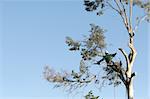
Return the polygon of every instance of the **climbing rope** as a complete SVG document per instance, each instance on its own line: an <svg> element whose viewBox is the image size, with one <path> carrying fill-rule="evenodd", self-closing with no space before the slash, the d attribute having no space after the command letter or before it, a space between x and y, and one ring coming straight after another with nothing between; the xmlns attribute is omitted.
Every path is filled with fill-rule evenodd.
<svg viewBox="0 0 150 99"><path fill-rule="evenodd" d="M116 99L116 90L114 85L114 99Z"/></svg>
<svg viewBox="0 0 150 99"><path fill-rule="evenodd" d="M116 86L114 84L114 99L116 99L116 94L117 94L116 90ZM116 74L116 76L114 81L115 83L118 79L118 75L117 77L118 74Z"/></svg>

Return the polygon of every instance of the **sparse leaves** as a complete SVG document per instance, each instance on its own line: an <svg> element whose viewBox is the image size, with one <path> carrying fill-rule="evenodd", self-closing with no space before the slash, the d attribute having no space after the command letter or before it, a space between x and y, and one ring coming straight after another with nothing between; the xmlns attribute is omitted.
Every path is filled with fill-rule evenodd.
<svg viewBox="0 0 150 99"><path fill-rule="evenodd" d="M90 34L84 41L80 42L81 41L76 41L69 37L66 37L66 42L70 48L68 49L71 51L76 51L76 50L80 51L81 55L83 60L90 60L95 57L99 55L101 52L102 54L102 49L106 48L105 38L104 34L105 30L98 26L93 24L90 24L91 28L90 30Z"/></svg>
<svg viewBox="0 0 150 99"><path fill-rule="evenodd" d="M66 37L66 45L67 43L70 48L69 50L71 51L75 51L80 49L80 43L78 41L74 41L71 37Z"/></svg>
<svg viewBox="0 0 150 99"><path fill-rule="evenodd" d="M119 2L115 0L114 1L117 2L118 6L120 8L118 8L113 5L112 4L113 1L112 0L84 0L85 10L89 12L97 11L97 15L98 15L100 16L104 14L105 9L110 7L111 8L119 13L124 17L123 15L127 13L128 12L130 12L126 10L128 9L125 9L125 6L129 6L129 2L131 1L127 0L119 0ZM144 9L145 12L147 16L145 19L147 22L150 22L150 2L149 0L145 1L139 0L133 0L133 7L136 6L140 7L138 8ZM122 5L122 7L120 6L119 5ZM125 23L126 25L128 24L126 23Z"/></svg>
<svg viewBox="0 0 150 99"><path fill-rule="evenodd" d="M90 60L95 57L100 53L96 48L94 49L89 49L91 50L85 49L83 48L81 51L82 59L85 60Z"/></svg>
<svg viewBox="0 0 150 99"><path fill-rule="evenodd" d="M99 55L101 52L102 54L102 49L106 48L105 38L104 34L105 30L96 25L92 24L90 24L91 28L90 33L91 31L91 33L87 39L83 42L85 44L83 44L84 46L81 51L82 58L85 60L90 60L95 57Z"/></svg>
<svg viewBox="0 0 150 99"><path fill-rule="evenodd" d="M79 69L81 74L83 74L87 72L88 70L88 65L87 67L85 63L82 59L80 62L80 66Z"/></svg>
<svg viewBox="0 0 150 99"><path fill-rule="evenodd" d="M46 79L50 82L56 82L63 83L64 82L64 78L67 77L68 74L67 73L61 74L57 72L56 73L54 69L53 71L53 69L48 67L47 65L44 70L44 75L45 79Z"/></svg>
<svg viewBox="0 0 150 99"><path fill-rule="evenodd" d="M95 80L96 76L92 74L89 72L87 67L83 62L82 60L80 66L80 70L79 72L75 72L73 69L71 72L72 73L64 72L65 71L61 72L57 72L49 67L47 66L45 67L44 74L45 79L50 82L55 84L54 88L55 87L62 87L62 86L66 88L67 91L71 92L78 88L84 87L85 86Z"/></svg>
<svg viewBox="0 0 150 99"><path fill-rule="evenodd" d="M98 9L99 7L99 11L97 13L97 15L100 15L98 16L103 15L103 11L105 7L105 0L84 0L85 10L90 12L93 11L98 10Z"/></svg>
<svg viewBox="0 0 150 99"><path fill-rule="evenodd" d="M122 83L121 82L121 81L118 75L117 76L118 73L113 70L111 69L113 68L107 67L106 66L104 70L106 71L106 75L102 77L103 80L107 80L108 81L108 85L112 85L116 86Z"/></svg>
<svg viewBox="0 0 150 99"><path fill-rule="evenodd" d="M149 22L150 22L150 2L148 2L143 5L146 13L147 14L146 21Z"/></svg>
<svg viewBox="0 0 150 99"><path fill-rule="evenodd" d="M141 0L134 0L133 5L136 5L143 9L144 9L145 12L147 16L145 19L147 22L150 22L150 1L145 2Z"/></svg>
<svg viewBox="0 0 150 99"><path fill-rule="evenodd" d="M85 99L99 99L99 96L94 96L92 91L89 91L87 95L86 94Z"/></svg>
<svg viewBox="0 0 150 99"><path fill-rule="evenodd" d="M89 24L91 25L91 32L90 30L91 34L88 41L93 43L93 46L95 46L99 48L101 48L101 49L106 47L106 44L104 40L105 40L105 38L104 34L105 30L98 26L93 24ZM88 44L87 43L87 45L88 45Z"/></svg>

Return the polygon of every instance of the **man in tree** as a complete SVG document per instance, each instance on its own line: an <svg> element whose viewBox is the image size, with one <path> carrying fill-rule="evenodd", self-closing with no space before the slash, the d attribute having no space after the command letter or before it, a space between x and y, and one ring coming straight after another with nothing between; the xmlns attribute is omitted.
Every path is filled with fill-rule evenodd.
<svg viewBox="0 0 150 99"><path fill-rule="evenodd" d="M107 65L114 64L114 62L112 60L116 55L118 53L110 54L106 51L105 50L105 54L101 60L96 63L94 63L100 65L101 62L105 60L105 61Z"/></svg>

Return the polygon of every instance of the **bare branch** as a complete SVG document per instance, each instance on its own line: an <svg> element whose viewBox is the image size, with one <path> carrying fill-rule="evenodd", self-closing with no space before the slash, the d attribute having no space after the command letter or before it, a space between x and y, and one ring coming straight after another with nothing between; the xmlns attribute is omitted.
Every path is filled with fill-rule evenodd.
<svg viewBox="0 0 150 99"><path fill-rule="evenodd" d="M130 0L129 11L129 27L130 25L129 33L130 33L134 32L132 30L132 16L133 4L133 0Z"/></svg>
<svg viewBox="0 0 150 99"><path fill-rule="evenodd" d="M126 65L128 68L129 63L129 59L127 53L121 48L119 48L119 49L124 56L126 60Z"/></svg>
<svg viewBox="0 0 150 99"><path fill-rule="evenodd" d="M119 77L122 81L124 84L125 86L126 84L126 80L122 71L120 71L120 73Z"/></svg>
<svg viewBox="0 0 150 99"><path fill-rule="evenodd" d="M114 1L116 4L119 10L120 12L121 10L121 9L118 3L118 1L114 0Z"/></svg>
<svg viewBox="0 0 150 99"><path fill-rule="evenodd" d="M117 63L119 62L113 62L115 63L111 65L106 65L108 66L114 70L117 74L121 81L125 84L126 84L126 81L124 75L124 73L125 75L124 70L121 66L123 64L114 64Z"/></svg>
<svg viewBox="0 0 150 99"><path fill-rule="evenodd" d="M147 15L142 16L137 22L136 25L133 30L134 34L135 33L139 26L142 21L146 19L144 18L147 18Z"/></svg>
<svg viewBox="0 0 150 99"><path fill-rule="evenodd" d="M123 12L120 6L119 5L118 1L114 0L114 1L117 6L119 10L119 14L121 17L125 26L127 30L128 31L129 31L128 20L127 22L127 17L124 5L123 5L121 1L121 4L123 8Z"/></svg>
<svg viewBox="0 0 150 99"><path fill-rule="evenodd" d="M120 0L121 6L122 6L125 19L125 24L126 22L125 26L128 27L128 17L127 16L125 7L121 0Z"/></svg>
<svg viewBox="0 0 150 99"><path fill-rule="evenodd" d="M93 77L87 80L86 79L82 80L81 79L75 80L68 79L64 79L65 82L70 83L68 82L73 83L80 83L78 84L85 83L89 83L93 81L93 79L94 81L96 77L94 75Z"/></svg>
<svg viewBox="0 0 150 99"><path fill-rule="evenodd" d="M114 10L119 14L120 14L120 11L113 6L107 1L106 3Z"/></svg>

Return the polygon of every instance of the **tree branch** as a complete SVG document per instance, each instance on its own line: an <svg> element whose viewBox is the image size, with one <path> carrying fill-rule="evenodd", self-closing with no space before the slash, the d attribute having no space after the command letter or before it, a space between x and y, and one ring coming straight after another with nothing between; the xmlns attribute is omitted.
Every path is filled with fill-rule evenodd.
<svg viewBox="0 0 150 99"><path fill-rule="evenodd" d="M128 17L127 16L125 7L121 0L120 0L121 6L122 6L125 19L126 25L125 23L126 29L128 26ZM129 29L127 29L127 30L128 30Z"/></svg>
<svg viewBox="0 0 150 99"><path fill-rule="evenodd" d="M121 17L125 26L127 30L128 31L129 31L128 20L127 15L125 9L125 8L122 2L121 1L122 8L123 6L123 11L122 11L120 6L119 5L118 1L114 0L114 1L117 6L119 10L119 14Z"/></svg>
<svg viewBox="0 0 150 99"><path fill-rule="evenodd" d="M120 11L114 7L107 1L106 3L114 10L119 14L120 14Z"/></svg>
<svg viewBox="0 0 150 99"><path fill-rule="evenodd" d="M143 20L145 20L146 17L147 19L147 15L145 15L141 17L136 24L136 25L133 30L134 34L138 28L138 27Z"/></svg>
<svg viewBox="0 0 150 99"><path fill-rule="evenodd" d="M119 49L125 58L126 62L126 66L128 67L129 63L129 59L127 53L121 48L119 48Z"/></svg>
<svg viewBox="0 0 150 99"><path fill-rule="evenodd" d="M119 76L123 83L126 85L126 80L125 79L122 71L120 71L120 75Z"/></svg>
<svg viewBox="0 0 150 99"><path fill-rule="evenodd" d="M114 1L116 4L119 10L120 12L121 10L121 9L117 1L115 0Z"/></svg>
<svg viewBox="0 0 150 99"><path fill-rule="evenodd" d="M84 80L79 79L77 80L65 79L63 80L65 81L69 83L69 82L72 83L89 83L93 81L96 77L94 75L92 78L88 80L84 79Z"/></svg>
<svg viewBox="0 0 150 99"><path fill-rule="evenodd" d="M106 65L112 68L115 72L119 74L120 75L118 75L121 81L126 85L126 81L123 73L123 70L120 65L119 70L118 67L116 64L111 64L113 65ZM114 61L114 63L115 63L115 62Z"/></svg>
<svg viewBox="0 0 150 99"><path fill-rule="evenodd" d="M129 32L132 36L133 35L132 26L132 16L133 4L133 0L130 0L129 11L129 29L130 27Z"/></svg>

